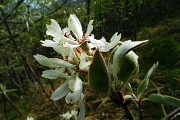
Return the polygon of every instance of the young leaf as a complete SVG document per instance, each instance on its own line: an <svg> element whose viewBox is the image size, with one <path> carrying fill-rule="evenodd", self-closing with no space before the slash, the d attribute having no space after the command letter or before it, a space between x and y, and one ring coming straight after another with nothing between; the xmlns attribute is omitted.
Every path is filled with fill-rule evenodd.
<svg viewBox="0 0 180 120"><path fill-rule="evenodd" d="M139 99L141 97L147 87L149 83L149 80L153 73L154 73L158 66L158 61L155 65L154 63L153 65L147 73L144 79L140 84L138 87L137 94Z"/></svg>
<svg viewBox="0 0 180 120"><path fill-rule="evenodd" d="M80 111L78 117L79 120L84 120L85 118L85 105L83 100L82 98L79 102L80 107Z"/></svg>
<svg viewBox="0 0 180 120"><path fill-rule="evenodd" d="M93 58L92 62L89 68L88 78L89 80L89 84L92 89L98 92L104 93L108 93L109 89L109 79L110 79L107 69L107 67L104 60L102 55L100 51L98 50L96 50L96 51Z"/></svg>
<svg viewBox="0 0 180 120"><path fill-rule="evenodd" d="M148 41L149 40L139 41L133 41L135 42L128 40L130 41L123 42L121 46L118 47L114 54L113 59L113 76L116 81L118 78L117 74L119 70L119 66L120 62L125 55L130 51L140 45Z"/></svg>
<svg viewBox="0 0 180 120"><path fill-rule="evenodd" d="M162 104L176 107L180 107L180 99L170 96L157 94L152 94L145 100L150 100L150 101Z"/></svg>
<svg viewBox="0 0 180 120"><path fill-rule="evenodd" d="M113 72L113 58L114 54L118 47L118 46L114 48L111 52L110 56L108 60L108 66L109 74L112 75L113 75L112 70Z"/></svg>
<svg viewBox="0 0 180 120"><path fill-rule="evenodd" d="M123 83L127 83L133 75L137 73L139 69L138 58L138 56L132 51L131 51L125 55L122 59L119 64L119 69L117 74L118 78L118 80L122 81Z"/></svg>

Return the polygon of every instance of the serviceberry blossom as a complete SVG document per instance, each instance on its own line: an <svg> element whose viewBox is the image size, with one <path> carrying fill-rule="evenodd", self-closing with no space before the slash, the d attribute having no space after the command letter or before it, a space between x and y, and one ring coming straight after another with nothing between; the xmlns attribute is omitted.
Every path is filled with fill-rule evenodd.
<svg viewBox="0 0 180 120"><path fill-rule="evenodd" d="M42 55L36 54L38 55L34 55L34 57L40 64L49 68L49 70L46 70L42 72L42 77L49 79L56 79L60 78L65 80L65 82L56 89L53 93L51 97L52 100L58 100L64 97L65 97L66 103L71 104L78 102L79 102L80 106L79 120L80 119L84 119L85 112L85 108L83 100L84 96L83 91L83 83L80 77L79 78L79 74L84 73L88 73L89 67L91 63L93 57L93 53L94 49L99 49L99 51L103 52L107 52L111 49L115 47L118 43L121 37L121 35L117 33L114 34L110 40L110 42L106 42L105 38L103 37L99 40L95 39L93 34L91 34L93 27L92 22L93 24L93 20L90 21L88 25L87 30L85 34L83 33L81 24L79 20L76 16L75 14L71 14L68 20L68 26L62 29L59 25L58 22L53 19L51 19L51 24L46 26L47 29L46 34L52 37L52 40L47 39L43 41L44 40L41 41L42 45L42 46L49 47L53 48L56 52L60 54L60 56L56 58L48 58Z"/></svg>

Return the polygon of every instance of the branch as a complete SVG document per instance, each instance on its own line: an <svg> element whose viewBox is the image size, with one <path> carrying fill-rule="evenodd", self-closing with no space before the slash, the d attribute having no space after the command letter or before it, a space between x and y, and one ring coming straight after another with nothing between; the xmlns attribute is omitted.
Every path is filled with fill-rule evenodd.
<svg viewBox="0 0 180 120"><path fill-rule="evenodd" d="M167 115L163 120L172 120L179 116L180 116L180 107L176 109Z"/></svg>
<svg viewBox="0 0 180 120"><path fill-rule="evenodd" d="M19 0L15 6L13 8L4 18L0 23L1 26L10 16L11 16L15 9L17 9L24 0Z"/></svg>
<svg viewBox="0 0 180 120"><path fill-rule="evenodd" d="M67 0L63 0L65 1L58 7L54 10L48 13L46 16L48 16L56 12L64 6L67 2ZM35 19L35 23L36 23L43 19L44 17L44 16L40 18L36 20ZM26 29L26 28L25 27L25 29Z"/></svg>
<svg viewBox="0 0 180 120"><path fill-rule="evenodd" d="M63 0L65 1L58 7L54 10L49 12L46 16L48 16L56 12L64 6L67 2L67 0ZM5 41L4 43L0 43L0 47L6 44L6 43L10 43L8 42L14 41L12 40L18 36L18 34L13 36L11 35L9 40ZM40 21L44 18L44 16L36 20L35 21L34 23L38 23ZM25 28L19 33L24 32L27 30L27 27ZM34 25L29 25L29 27L33 26ZM7 23L6 24L8 23L5 21L3 21ZM2 9L1 12L3 12ZM1 22L0 24L1 26ZM5 17L4 16L4 18L5 18Z"/></svg>

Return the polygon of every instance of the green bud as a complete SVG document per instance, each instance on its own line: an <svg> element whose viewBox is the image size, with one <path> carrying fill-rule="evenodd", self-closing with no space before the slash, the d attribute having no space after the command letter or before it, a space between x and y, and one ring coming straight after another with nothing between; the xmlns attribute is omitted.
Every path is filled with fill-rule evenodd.
<svg viewBox="0 0 180 120"><path fill-rule="evenodd" d="M138 73L139 67L138 60L138 56L132 51L131 51L125 55L120 62L119 66L119 70L117 76L118 76L118 80L122 81L123 83L127 83L130 79L131 78L137 73Z"/></svg>

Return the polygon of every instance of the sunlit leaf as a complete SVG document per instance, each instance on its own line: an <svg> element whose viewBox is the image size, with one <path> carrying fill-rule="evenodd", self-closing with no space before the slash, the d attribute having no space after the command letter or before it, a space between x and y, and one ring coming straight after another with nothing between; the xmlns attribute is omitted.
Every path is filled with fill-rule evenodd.
<svg viewBox="0 0 180 120"><path fill-rule="evenodd" d="M105 62L101 53L99 50L96 50L96 51L93 58L92 62L90 66L88 75L89 79L89 84L93 90L97 91L98 92L104 93L108 93L109 89L109 81L110 79L107 69Z"/></svg>
<svg viewBox="0 0 180 120"><path fill-rule="evenodd" d="M179 107L180 107L180 99L170 96L157 94L151 94L148 98L144 99L147 100L158 103L170 106Z"/></svg>
<svg viewBox="0 0 180 120"><path fill-rule="evenodd" d="M138 87L137 94L139 99L141 97L145 90L146 90L149 83L149 80L153 73L154 73L158 66L158 61L157 63L153 65L147 73L144 79L140 84Z"/></svg>
<svg viewBox="0 0 180 120"><path fill-rule="evenodd" d="M144 79L150 79L150 78L156 70L158 66L158 61L155 65L154 63L153 65L147 73Z"/></svg>
<svg viewBox="0 0 180 120"><path fill-rule="evenodd" d="M108 69L110 74L113 75L113 71L112 73L113 69L113 60L114 54L118 47L118 46L114 48L111 52L108 62Z"/></svg>
<svg viewBox="0 0 180 120"><path fill-rule="evenodd" d="M138 56L132 51L131 51L125 55L122 59L119 64L119 69L117 74L118 78L118 80L122 81L123 83L127 83L130 79L131 77L132 79L133 75L137 73L139 69L138 58Z"/></svg>
<svg viewBox="0 0 180 120"><path fill-rule="evenodd" d="M140 45L148 41L149 40L139 41L133 41L135 42L128 40L130 41L123 42L121 46L118 47L114 54L113 59L113 76L116 81L118 78L117 74L118 74L120 62L125 55L130 51Z"/></svg>

